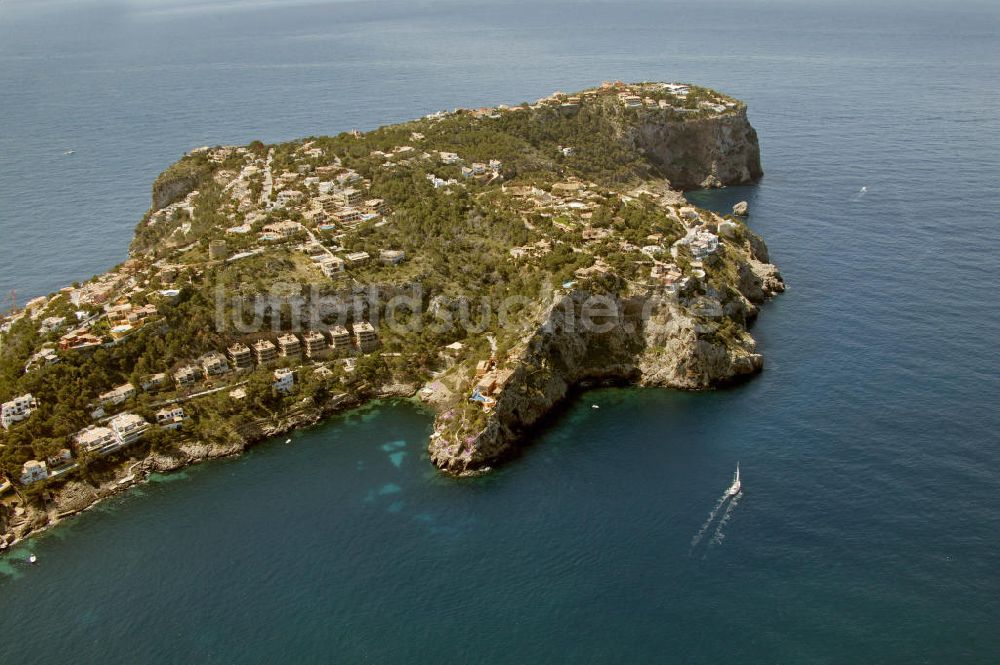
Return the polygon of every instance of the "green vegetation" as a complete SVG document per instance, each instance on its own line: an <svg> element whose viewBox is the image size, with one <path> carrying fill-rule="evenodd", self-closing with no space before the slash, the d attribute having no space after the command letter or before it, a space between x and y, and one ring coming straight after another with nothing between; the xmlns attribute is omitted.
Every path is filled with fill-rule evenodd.
<svg viewBox="0 0 1000 665"><path fill-rule="evenodd" d="M489 355L489 334L501 359L535 328L542 305L569 282L603 293L622 294L647 284L654 259L640 249L653 245L666 252L686 231L676 213L676 202L640 188L663 185L657 167L623 135L623 127L637 111L624 109L613 92L605 91L568 108L555 101L532 108L484 113L462 111L381 128L360 136L346 133L269 146L255 141L245 149L217 148L195 151L164 171L153 185L154 207L137 226L129 261L110 273L108 293L76 306L65 293L53 296L40 310L13 320L0 352L0 400L30 392L40 403L33 415L0 434L0 472L16 478L25 459L42 459L69 445L72 435L91 423L98 394L129 381L138 389L148 375L171 372L209 352L224 352L234 341L249 343L293 328L296 311L308 311L321 300L349 301L367 288L379 294L381 305L366 302L361 314L327 311L311 323L321 331L336 323L391 319L400 325L381 327L379 352L358 355L353 369L338 361L283 363L199 382L195 387L143 392L107 413L126 410L153 421L157 408L195 392L226 388L182 403L188 418L180 432L154 429L129 455L152 449L166 453L190 438L223 445L251 438L253 423L324 404L345 393L356 404L392 381L418 385L450 367L463 391L472 383L474 362ZM87 330L104 344L92 351L58 350L59 362L24 371L28 360L46 344L53 348L67 329L88 316L101 316ZM330 195L350 187L364 191L364 199L381 199L389 212L342 224L330 210ZM115 341L105 307L113 304L154 305L157 314L131 334ZM241 335L230 326L240 305L280 289L285 300L259 314L260 332ZM374 258L336 282L324 276L310 256L363 251ZM722 97L694 86L685 101L660 90L644 93L694 110L700 101ZM295 390L287 395L274 390L272 370L282 364L296 368ZM261 240L265 225L288 221L302 223L303 230L283 240ZM725 260L707 276L714 288L727 289L738 277L734 262ZM456 416L471 429L486 422L481 406L459 398ZM237 260L209 260L209 242L221 238ZM42 334L38 322L54 315L67 318L67 327ZM663 122L684 121L674 109L640 109ZM405 251L401 265L384 265L377 258L384 249ZM413 294L416 306L385 310L393 295ZM96 473L116 460L84 459L84 474ZM442 348L459 340L465 347L456 359L443 360ZM471 176L462 169L482 163L485 172ZM676 265L689 274L689 258L683 252ZM246 234L225 233L227 228L249 224ZM461 163L446 163L441 152L456 153ZM228 394L237 384L247 393L242 400ZM463 316L471 322L465 326L443 325ZM278 208L279 189L293 202ZM162 289L178 289L177 297L162 296Z"/></svg>

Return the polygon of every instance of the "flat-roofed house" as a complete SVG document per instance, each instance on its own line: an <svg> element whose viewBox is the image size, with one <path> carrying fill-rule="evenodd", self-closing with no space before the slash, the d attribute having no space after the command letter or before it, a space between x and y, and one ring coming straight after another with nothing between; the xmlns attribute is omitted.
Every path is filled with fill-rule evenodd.
<svg viewBox="0 0 1000 665"><path fill-rule="evenodd" d="M294 374L291 369L285 368L280 368L274 371L274 387L278 392L287 393L293 389L294 383Z"/></svg>
<svg viewBox="0 0 1000 665"><path fill-rule="evenodd" d="M150 392L158 390L164 386L167 381L167 377L165 373L156 373L141 377L140 386L144 392Z"/></svg>
<svg viewBox="0 0 1000 665"><path fill-rule="evenodd" d="M298 337L291 333L287 333L278 337L278 341L279 353L281 357L290 358L301 358L301 345Z"/></svg>
<svg viewBox="0 0 1000 665"><path fill-rule="evenodd" d="M359 266L368 262L371 257L366 251L359 251L346 254L345 259L347 264L351 267Z"/></svg>
<svg viewBox="0 0 1000 665"><path fill-rule="evenodd" d="M327 342L325 336L318 331L313 330L303 334L302 339L305 356L310 359L320 357L326 354L327 350Z"/></svg>
<svg viewBox="0 0 1000 665"><path fill-rule="evenodd" d="M346 188L336 193L335 197L339 198L343 206L357 206L363 202L363 192L353 188Z"/></svg>
<svg viewBox="0 0 1000 665"><path fill-rule="evenodd" d="M182 406L178 405L173 405L162 409L156 412L155 416L157 425L164 429L177 429L181 428L186 417Z"/></svg>
<svg viewBox="0 0 1000 665"><path fill-rule="evenodd" d="M380 250L380 261L386 265L399 265L405 258L405 252L401 250L388 250Z"/></svg>
<svg viewBox="0 0 1000 665"><path fill-rule="evenodd" d="M177 385L190 385L202 378L202 371L200 367L196 365L188 365L177 369L174 373L174 380Z"/></svg>
<svg viewBox="0 0 1000 665"><path fill-rule="evenodd" d="M377 334L372 324L366 321L363 321L353 324L353 332L356 344L359 350L363 353L367 353L375 350L378 346L378 339Z"/></svg>
<svg viewBox="0 0 1000 665"><path fill-rule="evenodd" d="M132 383L126 383L99 395L98 400L103 405L116 405L124 403L136 395L136 390Z"/></svg>
<svg viewBox="0 0 1000 665"><path fill-rule="evenodd" d="M346 355L352 351L352 345L350 332L343 326L338 325L330 328L331 347L337 355Z"/></svg>
<svg viewBox="0 0 1000 665"><path fill-rule="evenodd" d="M13 423L26 419L38 405L37 400L29 393L27 393L3 403L0 407L0 418L2 418L2 425L5 430L9 428Z"/></svg>
<svg viewBox="0 0 1000 665"><path fill-rule="evenodd" d="M277 358L277 350L273 342L263 339L253 343L253 351L258 365L275 361Z"/></svg>
<svg viewBox="0 0 1000 665"><path fill-rule="evenodd" d="M327 256L321 259L318 263L321 270L325 276L332 279L336 279L344 275L345 271L345 261L339 257Z"/></svg>
<svg viewBox="0 0 1000 665"><path fill-rule="evenodd" d="M226 357L222 354L216 351L211 351L201 357L200 362L206 378L227 373L229 370L229 366Z"/></svg>
<svg viewBox="0 0 1000 665"><path fill-rule="evenodd" d="M265 225L262 230L262 239L269 240L279 240L291 238L298 233L304 230L300 223L286 220Z"/></svg>
<svg viewBox="0 0 1000 665"><path fill-rule="evenodd" d="M227 349L227 354L234 367L238 371L252 369L253 365L253 357L250 348L241 342L236 342Z"/></svg>
<svg viewBox="0 0 1000 665"><path fill-rule="evenodd" d="M149 423L139 415L130 413L122 413L112 418L109 422L109 424L119 442L120 446L124 447L136 442L142 437L149 427Z"/></svg>
<svg viewBox="0 0 1000 665"><path fill-rule="evenodd" d="M108 427L100 426L91 426L77 433L74 437L74 442L78 449L88 453L105 454L118 448L118 441L114 431Z"/></svg>
<svg viewBox="0 0 1000 665"><path fill-rule="evenodd" d="M19 480L22 485L29 485L47 478L49 474L45 461L29 460L23 465Z"/></svg>

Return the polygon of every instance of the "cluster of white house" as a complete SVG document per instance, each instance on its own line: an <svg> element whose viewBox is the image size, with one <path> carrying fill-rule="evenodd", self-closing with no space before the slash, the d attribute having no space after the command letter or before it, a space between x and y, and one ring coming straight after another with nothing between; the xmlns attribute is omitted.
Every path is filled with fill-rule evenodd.
<svg viewBox="0 0 1000 665"><path fill-rule="evenodd" d="M106 425L95 425L85 428L73 436L73 443L79 452L104 456L131 445L140 440L151 426L143 417L132 413L121 413L111 418ZM45 479L54 474L55 469L68 467L72 462L73 458L69 449L63 449L58 455L44 461L30 460L24 463L20 479L21 485L28 485ZM162 426L177 426L184 418L183 410L179 405L157 412L157 422Z"/></svg>
<svg viewBox="0 0 1000 665"><path fill-rule="evenodd" d="M370 322L360 320L349 327L341 325L333 326L326 333L312 329L300 336L290 332L280 335L275 342L268 339L260 339L249 345L237 341L229 347L226 354L214 351L204 354L194 363L182 366L171 373L176 386L187 386L235 371L239 372L251 370L255 365L267 365L281 358L317 360L335 356L342 357L377 350L379 343L378 333ZM118 386L98 396L96 408L92 415L97 419L105 416L104 408L121 405L135 397L138 391L131 382ZM3 404L3 421L5 429L11 423L25 418L38 405L30 393ZM167 384L168 377L165 372L143 376L140 388L148 392L158 390ZM291 371L282 368L274 371L274 388L284 392L290 390L294 380ZM157 424L176 426L183 420L183 414L157 414Z"/></svg>
<svg viewBox="0 0 1000 665"><path fill-rule="evenodd" d="M489 164L476 162L471 164L471 166L465 166L461 167L461 173L464 178L488 176L494 177L499 175L502 168L502 163L500 160L492 159L487 163Z"/></svg>
<svg viewBox="0 0 1000 665"><path fill-rule="evenodd" d="M378 333L370 322L360 320L349 327L341 325L333 326L325 333L315 330L298 335L286 333L279 336L276 343L263 338L249 346L238 341L228 348L226 356L216 351L207 353L194 364L182 367L172 374L177 385L187 385L202 379L227 373L233 369L240 371L252 369L254 364L265 365L279 358L316 359L334 356L350 356L357 352L368 353L378 348ZM124 448L141 439L151 424L137 414L125 412L112 416L105 425L92 425L78 432L72 440L79 451L103 456ZM38 404L32 394L25 394L2 404L2 420L4 428L28 417ZM103 407L120 405L135 397L137 391L133 383L126 383L99 395L96 417L103 417ZM155 413L156 425L162 428L179 429L186 419L183 407L175 403ZM26 485L48 478L54 462L30 460L22 468L21 482ZM278 368L273 371L273 387L280 392L289 393L295 385L294 370L287 368ZM141 385L142 390L150 391L166 385L166 373L144 376ZM73 461L70 452L66 449L66 463Z"/></svg>
<svg viewBox="0 0 1000 665"><path fill-rule="evenodd" d="M313 260L325 276L335 280L345 275L347 269L362 266L370 262L372 258L368 252L364 251L349 252L342 258L324 251L315 255ZM379 261L385 265L399 265L405 258L405 252L398 250L384 249L379 252Z"/></svg>

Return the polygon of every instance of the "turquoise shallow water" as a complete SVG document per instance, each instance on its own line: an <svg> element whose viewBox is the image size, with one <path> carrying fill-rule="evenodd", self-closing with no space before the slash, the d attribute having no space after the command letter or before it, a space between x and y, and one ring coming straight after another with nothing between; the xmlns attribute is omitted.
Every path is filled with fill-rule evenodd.
<svg viewBox="0 0 1000 665"><path fill-rule="evenodd" d="M210 463L145 485L32 542L38 566L6 558L0 578L0 630L19 662L369 662L608 663L612 662L993 663L999 658L1000 510L996 344L1000 337L996 203L1000 51L995 8L758 5L582 4L316 3L303 5L40 3L14 2L0 13L0 226L0 285L37 293L119 261L156 172L193 144L285 138L383 124L442 107L516 101L609 78L696 80L746 99L760 136L766 175L758 186L690 195L699 204L724 210L743 198L791 288L765 308L753 331L769 364L761 376L736 388L704 394L616 389L586 393L555 415L520 458L487 478L457 482L435 475L422 452L431 417L406 402L380 405L255 449L242 459ZM739 460L746 490L714 546L714 526L693 550L691 545Z"/></svg>

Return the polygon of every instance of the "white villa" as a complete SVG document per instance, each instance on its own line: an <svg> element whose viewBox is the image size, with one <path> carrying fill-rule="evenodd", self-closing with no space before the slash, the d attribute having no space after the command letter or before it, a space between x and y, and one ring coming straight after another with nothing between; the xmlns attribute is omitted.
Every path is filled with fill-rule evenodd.
<svg viewBox="0 0 1000 665"><path fill-rule="evenodd" d="M2 425L5 430L9 428L13 423L26 419L31 413L38 406L37 401L29 392L2 404L0 408L0 418L2 418Z"/></svg>
<svg viewBox="0 0 1000 665"><path fill-rule="evenodd" d="M103 405L116 405L124 403L136 395L136 388L130 383L126 383L99 395L98 401Z"/></svg>
<svg viewBox="0 0 1000 665"><path fill-rule="evenodd" d="M338 257L330 256L324 256L318 263L320 269L326 277L333 279L343 275L345 271L345 264L344 260Z"/></svg>
<svg viewBox="0 0 1000 665"><path fill-rule="evenodd" d="M292 370L287 368L280 368L274 371L274 388L280 392L287 393L293 389L294 383L294 374Z"/></svg>
<svg viewBox="0 0 1000 665"><path fill-rule="evenodd" d="M110 425L122 447L129 445L139 440L150 426L141 416L129 413L123 413L111 418Z"/></svg>
<svg viewBox="0 0 1000 665"><path fill-rule="evenodd" d="M119 444L114 432L110 428L101 426L91 426L77 433L74 438L74 441L77 446L87 452L102 454L106 454L111 452L117 448Z"/></svg>
<svg viewBox="0 0 1000 665"><path fill-rule="evenodd" d="M22 472L19 479L22 485L28 485L46 479L49 475L46 463L44 461L32 460L25 462L22 468Z"/></svg>
<svg viewBox="0 0 1000 665"><path fill-rule="evenodd" d="M185 414L183 408L179 404L174 406L161 409L155 413L157 425L165 429L178 429L182 426L185 419Z"/></svg>

